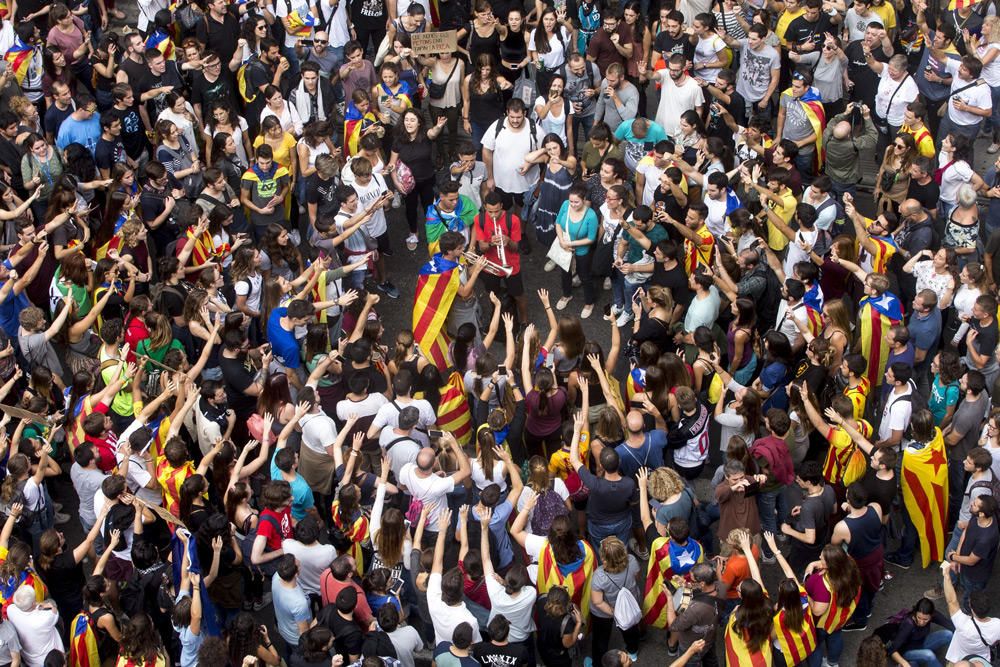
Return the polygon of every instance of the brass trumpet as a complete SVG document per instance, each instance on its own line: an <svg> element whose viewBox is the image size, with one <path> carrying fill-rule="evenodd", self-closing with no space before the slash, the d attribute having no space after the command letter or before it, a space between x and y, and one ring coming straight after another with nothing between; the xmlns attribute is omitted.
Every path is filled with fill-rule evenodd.
<svg viewBox="0 0 1000 667"><path fill-rule="evenodd" d="M499 265L487 259L486 262L485 270L494 275L506 278L511 276L513 270L512 267ZM471 252L464 252L463 255L466 260L470 263L475 263L481 256Z"/></svg>

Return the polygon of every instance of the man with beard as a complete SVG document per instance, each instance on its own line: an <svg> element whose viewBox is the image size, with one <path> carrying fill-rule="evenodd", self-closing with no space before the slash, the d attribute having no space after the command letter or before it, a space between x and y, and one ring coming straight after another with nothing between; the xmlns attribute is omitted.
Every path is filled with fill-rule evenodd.
<svg viewBox="0 0 1000 667"><path fill-rule="evenodd" d="M319 65L314 62L308 62L302 65L300 81L290 94L288 100L289 104L295 107L303 124L315 121L325 121L331 119L334 105L334 91L329 81L321 78Z"/></svg>
<svg viewBox="0 0 1000 667"><path fill-rule="evenodd" d="M146 70L146 65L144 57L145 49L145 40L136 32L125 36L125 52L116 74L116 82L130 84L134 93L138 93L138 87L141 82Z"/></svg>
<svg viewBox="0 0 1000 667"><path fill-rule="evenodd" d="M636 118L639 110L639 92L633 84L625 80L624 67L618 63L614 63L607 68L605 77L597 91L597 102L595 108L594 122L604 122L610 127L619 127L622 123Z"/></svg>
<svg viewBox="0 0 1000 667"><path fill-rule="evenodd" d="M660 80L663 84L655 121L671 136L676 136L680 133L679 118L685 111L694 110L701 116L704 103L704 96L700 86L694 79L687 75L687 62L684 56L675 53L669 58L666 71L656 71L649 73L647 64L640 65L639 74L642 79L649 77Z"/></svg>
<svg viewBox="0 0 1000 667"><path fill-rule="evenodd" d="M882 23L873 22L868 25L863 39L850 42L843 51L848 58L847 73L847 84L850 91L850 101L863 103L871 109L876 108L875 101L879 80L878 76L869 64L873 61L887 63L893 52L893 48Z"/></svg>
<svg viewBox="0 0 1000 667"><path fill-rule="evenodd" d="M655 68L656 63L661 59L665 61L675 54L682 55L689 64L693 60L694 52L694 45L683 31L684 15L676 10L670 10L663 6L660 11L660 21L661 31L656 36L653 44L651 62Z"/></svg>

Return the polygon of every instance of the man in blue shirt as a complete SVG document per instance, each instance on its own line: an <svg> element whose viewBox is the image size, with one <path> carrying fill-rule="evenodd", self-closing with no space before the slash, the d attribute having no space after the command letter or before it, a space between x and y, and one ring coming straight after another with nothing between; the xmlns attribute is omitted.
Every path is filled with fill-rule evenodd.
<svg viewBox="0 0 1000 667"><path fill-rule="evenodd" d="M96 113L97 106L93 98L86 94L80 94L77 103L77 109L66 118L60 126L56 141L57 147L61 150L65 150L67 146L73 143L79 143L88 149L93 156L96 152L97 144L101 136L101 125Z"/></svg>
<svg viewBox="0 0 1000 667"><path fill-rule="evenodd" d="M296 390L301 390L304 384L300 351L295 333L297 327L305 327L314 316L314 305L303 299L295 299L289 303L287 307L276 308L271 311L268 321L268 340L271 345L275 361L284 366L289 381Z"/></svg>
<svg viewBox="0 0 1000 667"><path fill-rule="evenodd" d="M932 289L923 289L915 296L912 302L912 312L907 327L914 350L914 365L917 387L922 396L930 396L930 380L929 370L931 361L936 353L942 330L942 316L938 304L937 294Z"/></svg>
<svg viewBox="0 0 1000 667"><path fill-rule="evenodd" d="M514 464L510 453L506 448L500 447L495 450L502 460L511 480L511 489L505 500L500 503L501 489L497 483L488 484L480 493L480 502L472 508L473 520L465 525L476 527L480 518L485 515L488 509L493 509L489 527L497 553L495 561L498 571L504 571L514 560L514 552L507 527L509 518L517 504L524 487L521 479L519 467ZM494 473L495 469L491 471L483 471L489 474Z"/></svg>
<svg viewBox="0 0 1000 667"><path fill-rule="evenodd" d="M640 159L652 150L657 143L668 138L664 128L657 123L643 117L623 121L614 131L615 138L624 143L625 151L625 163L627 168L634 171Z"/></svg>

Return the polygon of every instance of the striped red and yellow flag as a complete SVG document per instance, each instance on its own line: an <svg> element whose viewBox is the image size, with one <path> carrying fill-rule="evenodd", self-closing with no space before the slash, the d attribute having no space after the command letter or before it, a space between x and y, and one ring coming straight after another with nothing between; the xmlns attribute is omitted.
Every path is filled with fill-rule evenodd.
<svg viewBox="0 0 1000 667"><path fill-rule="evenodd" d="M862 301L858 315L858 319L861 336L861 353L868 362L867 375L869 386L878 388L882 383L890 348L887 336L890 328L902 321L902 310L898 298L887 292L878 297L870 297Z"/></svg>
<svg viewBox="0 0 1000 667"><path fill-rule="evenodd" d="M32 46L24 44L20 39L15 39L15 43L6 53L4 57L15 77L19 85L22 85L28 72L31 61L34 54L34 50Z"/></svg>
<svg viewBox="0 0 1000 667"><path fill-rule="evenodd" d="M353 522L348 522L341 514L339 500L334 500L331 505L331 512L333 523L352 542L348 553L355 561L358 574L363 576L365 568L362 544L369 538L369 522L362 512Z"/></svg>
<svg viewBox="0 0 1000 667"><path fill-rule="evenodd" d="M674 575L670 553L670 539L666 537L660 537L654 541L650 547L650 556L648 564L642 606L644 624L655 627L667 628L667 605L673 604L672 597L666 584Z"/></svg>
<svg viewBox="0 0 1000 667"><path fill-rule="evenodd" d="M174 41L171 36L167 32L160 30L156 30L146 39L146 49L159 51L167 60L175 60L174 45Z"/></svg>
<svg viewBox="0 0 1000 667"><path fill-rule="evenodd" d="M327 271L317 268L319 272L319 276L312 289L310 294L314 303L318 303L326 300L327 286ZM318 321L325 324L328 320L327 311L325 307L317 313Z"/></svg>
<svg viewBox="0 0 1000 667"><path fill-rule="evenodd" d="M429 359L443 374L452 365L448 349L445 325L452 303L459 287L459 264L438 254L422 266L419 272L415 294L412 324L414 338Z"/></svg>
<svg viewBox="0 0 1000 667"><path fill-rule="evenodd" d="M437 423L439 428L452 434L461 446L465 446L470 443L473 430L471 413L462 377L457 371L453 371L449 377L448 381L440 393L440 401L437 413Z"/></svg>
<svg viewBox="0 0 1000 667"><path fill-rule="evenodd" d="M759 650L755 651L750 650L741 631L735 629L736 614L732 613L726 628L724 637L726 661L726 667L770 667L773 663L772 646L769 640L764 641Z"/></svg>
<svg viewBox="0 0 1000 667"><path fill-rule="evenodd" d="M803 621L801 629L796 631L788 627L785 610L779 610L774 616L774 635L776 635L787 665L798 665L803 664L816 648L817 642L815 623L809 608L808 596L804 588L800 584L799 591L801 603L803 607Z"/></svg>
<svg viewBox="0 0 1000 667"><path fill-rule="evenodd" d="M932 562L939 561L943 559L946 534L946 519L948 511L948 464L941 429L936 427L932 441L920 450L908 445L903 451L902 468L902 488L904 504L918 533L924 539L920 540L922 563L924 569Z"/></svg>
<svg viewBox="0 0 1000 667"><path fill-rule="evenodd" d="M595 561L595 557L592 547L585 541L581 539L578 543L584 554L583 560L575 570L564 574L556 560L551 546L546 542L539 556L539 562L537 578L537 585L539 594L546 594L552 587L560 586L566 589L572 601L580 610L585 623L589 618L589 609L591 593L591 584Z"/></svg>
<svg viewBox="0 0 1000 667"><path fill-rule="evenodd" d="M863 455L856 456L857 446L842 427L835 427L825 436L830 445L827 452L823 468L824 479L831 484L840 484L847 486L863 476L868 466L867 462ZM873 430L872 426L865 420L858 420L857 426L859 431L865 438L869 438Z"/></svg>
<svg viewBox="0 0 1000 667"><path fill-rule="evenodd" d="M96 635L90 621L90 616L85 612L80 612L74 619L71 626L71 631L68 667L100 667L101 663L97 646Z"/></svg>
<svg viewBox="0 0 1000 667"><path fill-rule="evenodd" d="M867 397L870 391L870 383L866 377L861 377L858 386L853 388L849 386L844 388L843 394L850 399L853 406L853 415L856 420L860 420L863 418L866 406Z"/></svg>
<svg viewBox="0 0 1000 667"><path fill-rule="evenodd" d="M845 605L838 597L826 574L813 574L822 577L822 584L830 594L830 601L826 611L820 616L815 619L815 626L828 634L832 634L843 627L848 621L853 613L860 598L861 590L860 585L854 597Z"/></svg>
<svg viewBox="0 0 1000 667"><path fill-rule="evenodd" d="M163 492L164 500L164 507L175 516L179 516L179 499L180 489L185 480L196 472L192 462L188 461L178 467L173 466L162 456L157 465L157 479Z"/></svg>
<svg viewBox="0 0 1000 667"><path fill-rule="evenodd" d="M199 266L218 258L213 239L210 233L206 230L200 236L196 237L194 233L195 229L192 225L186 232L186 243L193 243L193 250L190 256L190 263L194 266Z"/></svg>
<svg viewBox="0 0 1000 667"><path fill-rule="evenodd" d="M823 327L822 315L820 311L807 305L806 306L806 318L808 328L813 337L819 337Z"/></svg>

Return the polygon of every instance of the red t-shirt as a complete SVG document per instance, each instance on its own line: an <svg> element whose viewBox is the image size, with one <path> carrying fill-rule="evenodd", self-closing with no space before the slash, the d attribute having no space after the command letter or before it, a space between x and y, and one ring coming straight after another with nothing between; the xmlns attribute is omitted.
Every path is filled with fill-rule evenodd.
<svg viewBox="0 0 1000 667"><path fill-rule="evenodd" d="M267 537L266 548L269 552L282 548L282 539L291 539L293 535L293 530L290 507L286 507L278 513L268 508L262 511L258 521L257 534ZM276 530L275 521L280 527L280 531ZM269 516L271 520L264 519Z"/></svg>
<svg viewBox="0 0 1000 667"><path fill-rule="evenodd" d="M471 579L465 570L463 561L459 560L458 565L463 577L463 582L464 592L467 597L481 606L488 610L492 608L486 584L484 579L480 579L478 582Z"/></svg>
<svg viewBox="0 0 1000 667"><path fill-rule="evenodd" d="M510 213L509 220L506 213L502 214L499 219L494 222L484 211L475 217L475 240L488 243L497 229L508 237L515 243L520 243L522 235L520 218ZM512 268L512 276L520 272L520 260L519 253L505 247L505 265ZM492 245L484 254L488 260L500 265L504 265L500 260L498 247Z"/></svg>

